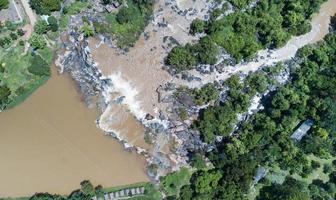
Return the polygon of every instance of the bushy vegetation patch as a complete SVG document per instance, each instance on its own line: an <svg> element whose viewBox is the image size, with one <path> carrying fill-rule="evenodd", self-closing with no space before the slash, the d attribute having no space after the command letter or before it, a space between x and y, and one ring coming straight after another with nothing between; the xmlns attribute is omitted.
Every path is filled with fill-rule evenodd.
<svg viewBox="0 0 336 200"><path fill-rule="evenodd" d="M325 0L309 1L302 1L298 0L290 1L264 0L260 0L255 7L246 10L239 10L221 18L218 18L226 9L214 9L209 20L202 23L198 18L192 22L190 27L191 33L205 32L209 41L211 45L206 48L191 48L195 51L190 51L190 44L178 48L186 49L183 51L171 51L168 57L168 64L171 65L179 71L187 69L194 67L194 63L190 63L186 69L183 60L191 60L190 55L184 52L189 51L195 58L198 64L214 64L216 60L218 53L215 46L223 47L238 63L243 59L249 59L253 57L258 50L265 48L277 48L281 47L289 40L291 36L300 35L308 32L311 28L309 21L313 13L318 11L320 6ZM243 7L250 3L250 0L231 0L230 2L237 7ZM170 58L178 58L171 61ZM199 44L203 43L201 38Z"/></svg>
<svg viewBox="0 0 336 200"><path fill-rule="evenodd" d="M4 9L8 7L9 1L7 0L0 0L0 10Z"/></svg>
<svg viewBox="0 0 336 200"><path fill-rule="evenodd" d="M63 0L30 0L29 3L31 7L35 10L37 14L45 15L49 15L54 11L59 11L61 8L61 4Z"/></svg>
<svg viewBox="0 0 336 200"><path fill-rule="evenodd" d="M154 1L151 0L145 1L126 0L127 7L126 5L122 5L120 9L119 9L117 13L108 13L105 15L106 19L105 23L94 22L93 24L97 32L108 34L112 34L114 39L117 41L117 45L122 48L127 48L133 46L148 23L152 14Z"/></svg>
<svg viewBox="0 0 336 200"><path fill-rule="evenodd" d="M46 48L36 51L36 53L22 55L24 51L24 46L17 46L6 50L0 48L0 63L1 67L0 74L0 85L1 89L0 102L0 109L3 110L14 106L22 102L26 98L49 78L50 74L51 52L50 50Z"/></svg>
<svg viewBox="0 0 336 200"><path fill-rule="evenodd" d="M237 110L243 111L248 105L240 98L245 95L250 95L257 91L262 92L265 88L266 78L261 74L257 75L251 75L243 81L237 77L232 77L225 83L228 88L226 100L222 103L206 108L200 116L197 127L206 141L212 141L215 134L224 136L222 140L216 143L216 148L209 152L203 152L213 165L212 169L205 172L201 169L194 173L190 181L190 186L182 189L180 195L185 195L195 199L246 199L249 192L254 183L253 180L258 168L262 166L272 169L276 166L287 176L283 181L277 182L262 180L258 199L308 199L334 199L336 192L335 186L336 180L335 169L330 162L324 162L323 160L335 158L336 152L334 147L336 143L334 106L336 101L336 81L335 77L336 62L335 58L336 48L336 33L329 33L322 42L312 45L308 45L299 50L295 59L296 63L292 66L291 79L285 85L279 85L277 89L264 98L263 103L265 109L254 114L230 134L230 116L235 115ZM310 119L314 121L314 125L300 142L290 138L297 127L298 122L306 120ZM325 176L329 176L329 178L321 180ZM322 175L316 175L316 171ZM271 73L272 69L266 72ZM328 163L328 167L323 166Z"/></svg>

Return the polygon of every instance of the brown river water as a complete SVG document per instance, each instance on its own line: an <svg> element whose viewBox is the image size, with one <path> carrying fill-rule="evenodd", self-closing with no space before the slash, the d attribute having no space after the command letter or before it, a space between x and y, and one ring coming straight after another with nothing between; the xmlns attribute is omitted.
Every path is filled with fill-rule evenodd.
<svg viewBox="0 0 336 200"><path fill-rule="evenodd" d="M35 192L48 192L65 194L77 188L82 180L89 179L95 184L101 184L105 186L121 185L148 180L145 174L145 161L133 153L126 152L119 143L103 134L96 126L94 122L99 114L93 109L87 108L69 77L65 75L59 76L54 71L51 79L24 102L13 109L0 113L0 196L22 196L29 195ZM171 20L167 29L157 30L155 23L150 25L145 29L152 35L148 41L141 38L127 56L123 55L118 55L116 51L105 45L95 48L99 41L91 40L91 47L93 55L104 75L110 76L117 87L111 96L116 95L127 96L123 105L111 104L100 117L100 125L102 129L118 131L122 137L136 146L147 147L143 140L144 129L139 121L134 118L143 118L147 112L157 117L156 108L160 106L157 100L156 88L172 78L161 68L163 59L167 54L166 50L160 47L164 35L172 35L183 41L185 31L181 30L183 19L168 17L175 16L170 9L164 10L161 17ZM336 0L330 0L321 7L320 13L313 18L313 31L305 36L295 38L296 42L302 45L319 40L326 34L326 25L331 14L335 13ZM164 7L163 1L159 1L158 8ZM254 69L253 65L248 67ZM216 80L213 76L211 80Z"/></svg>
<svg viewBox="0 0 336 200"><path fill-rule="evenodd" d="M13 109L0 113L0 197L9 196L23 196L32 194L36 192L48 192L65 194L79 187L79 183L85 179L89 179L95 184L101 184L106 187L127 184L148 180L145 171L145 161L133 153L126 152L120 144L110 137L106 136L96 126L95 121L97 114L94 109L90 109L82 102L74 84L67 75L58 75L55 71L47 83L41 87L23 103Z"/></svg>

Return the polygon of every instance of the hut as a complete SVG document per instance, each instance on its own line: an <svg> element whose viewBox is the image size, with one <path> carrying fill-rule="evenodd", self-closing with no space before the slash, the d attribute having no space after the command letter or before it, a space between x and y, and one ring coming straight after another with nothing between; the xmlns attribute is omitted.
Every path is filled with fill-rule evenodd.
<svg viewBox="0 0 336 200"><path fill-rule="evenodd" d="M134 195L136 194L136 191L133 187L131 190L131 194Z"/></svg>
<svg viewBox="0 0 336 200"><path fill-rule="evenodd" d="M104 194L104 200L110 200L110 199L108 194Z"/></svg>
<svg viewBox="0 0 336 200"><path fill-rule="evenodd" d="M307 133L310 129L313 124L313 121L309 119L305 121L295 130L295 132L289 137L292 139L297 140L295 141L300 141Z"/></svg>

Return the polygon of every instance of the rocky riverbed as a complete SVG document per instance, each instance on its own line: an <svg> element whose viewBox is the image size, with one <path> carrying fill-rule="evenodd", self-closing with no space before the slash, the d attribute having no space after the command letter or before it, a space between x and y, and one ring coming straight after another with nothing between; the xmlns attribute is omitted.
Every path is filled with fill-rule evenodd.
<svg viewBox="0 0 336 200"><path fill-rule="evenodd" d="M322 5L320 13L312 18L312 31L302 36L292 38L285 47L274 51L266 50L260 51L254 61L230 66L223 64L222 60L228 56L224 51L215 66L199 66L194 70L175 76L168 73L163 61L170 49L177 44L184 44L197 40L199 36L190 36L186 28L195 17L208 19L208 11L215 7L216 3L208 1L197 1L193 4L190 0L178 1L161 1L156 2L153 19L147 27L137 43L127 53L115 48L114 41L103 35L97 35L93 38L84 38L78 29L83 24L82 17L87 15L89 20L101 20L101 16L98 11L104 11L101 7L94 7L82 13L72 16L69 27L62 37L61 43L64 48L56 62L60 70L69 72L77 83L88 105L97 107L101 114L95 123L103 130L123 143L127 148L134 149L139 153L145 155L149 164L160 166L154 174L150 169L149 174L156 178L170 170L178 168L186 164L188 149L208 149L212 146L201 142L199 133L189 128L202 107L193 104L187 94L178 98L173 94L179 86L186 86L192 88L217 81L221 82L236 73L246 74L251 71L255 71L267 65L271 65L276 62L291 59L299 48L322 38L327 34L329 18L335 11L334 1L330 0ZM243 120L255 111L262 108L258 107L262 95L258 94L252 101L254 102L247 113L242 114L239 118ZM182 106L186 107L190 118L182 120L179 116L178 109ZM279 79L286 80L286 70Z"/></svg>

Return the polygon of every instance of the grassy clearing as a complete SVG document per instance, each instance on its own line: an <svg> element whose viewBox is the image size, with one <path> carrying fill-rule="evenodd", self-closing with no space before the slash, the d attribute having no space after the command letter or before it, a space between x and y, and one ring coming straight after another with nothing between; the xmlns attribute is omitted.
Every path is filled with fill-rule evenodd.
<svg viewBox="0 0 336 200"><path fill-rule="evenodd" d="M69 15L73 15L78 13L85 8L86 8L91 4L88 2L80 1L76 1L70 5L66 7L64 13L65 13Z"/></svg>
<svg viewBox="0 0 336 200"><path fill-rule="evenodd" d="M327 164L331 165L333 160L336 159L332 157L328 159L322 159L317 157L313 155L309 155L308 158L309 161L313 160L319 162L321 166L312 172L307 178L303 178L303 177L297 174L295 174L291 175L294 178L307 184L311 184L313 180L319 179L325 182L329 181L329 173L324 173L323 168L323 164ZM265 178L267 179L271 182L281 184L284 182L286 176L290 175L290 174L289 171L285 170L281 170L279 166L274 166L276 167L271 168L269 172ZM255 187L251 188L250 193L249 191L248 199L252 200L256 198L258 196L260 189L265 185L261 183L258 183Z"/></svg>
<svg viewBox="0 0 336 200"><path fill-rule="evenodd" d="M11 108L18 104L22 102L31 94L41 85L47 81L49 77L48 75L42 76L30 73L28 68L32 65L32 60L37 57L41 58L44 62L43 68L49 68L52 58L52 53L50 49L46 48L42 50L38 50L35 54L29 52L24 54L24 46L13 46L6 49L0 48L0 62L4 70L0 72L0 86L9 88L11 94L7 97L6 104L1 106L7 108L5 109Z"/></svg>
<svg viewBox="0 0 336 200"><path fill-rule="evenodd" d="M89 7L91 4L88 2L77 1L69 5L64 8L63 15L60 17L59 22L60 29L63 30L68 26L70 20L70 16L73 15L77 14L84 9Z"/></svg>
<svg viewBox="0 0 336 200"><path fill-rule="evenodd" d="M171 173L166 176L161 178L160 185L168 196L177 195L181 192L180 191L181 187L190 183L190 179L192 174L187 168L183 168L178 171Z"/></svg>

